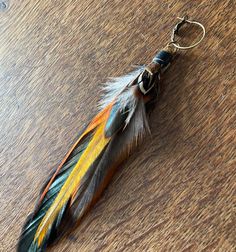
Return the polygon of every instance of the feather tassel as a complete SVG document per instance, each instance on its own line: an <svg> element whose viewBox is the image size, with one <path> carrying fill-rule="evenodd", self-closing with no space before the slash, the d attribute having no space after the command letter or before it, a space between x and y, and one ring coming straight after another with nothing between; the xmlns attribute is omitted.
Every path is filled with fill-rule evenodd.
<svg viewBox="0 0 236 252"><path fill-rule="evenodd" d="M167 65L166 58L163 58L163 53L159 53L150 64L145 67L141 67L127 75L117 78L112 79L104 88L105 94L100 103L99 107L101 111L91 122L76 142L63 160L61 164L50 178L43 188L34 213L29 217L23 228L18 245L17 252L34 252L43 251L61 235L64 231L65 227L76 224L97 200L108 183L115 170L124 159L128 156L130 152L137 143L149 130L148 122L149 104L156 99L160 74L163 68ZM172 51L167 48L163 50L168 56L172 56Z"/></svg>

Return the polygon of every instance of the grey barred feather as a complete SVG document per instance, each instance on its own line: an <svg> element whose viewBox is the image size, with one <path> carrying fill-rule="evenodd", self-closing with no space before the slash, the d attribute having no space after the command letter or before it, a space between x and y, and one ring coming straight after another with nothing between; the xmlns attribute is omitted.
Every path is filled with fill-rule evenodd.
<svg viewBox="0 0 236 252"><path fill-rule="evenodd" d="M102 109L115 100L120 104L120 111L124 111L127 110L128 114L125 120L124 128L126 128L134 114L139 115L135 117L136 122L133 128L134 134L136 136L143 135L139 132L143 131L141 130L150 132L146 115L145 106L143 100L136 96L135 93L136 89L136 85L129 86L144 70L144 66L139 66L136 70L129 73L125 75L120 77L112 78L111 81L107 82L103 88L104 92L105 93L100 102L100 108ZM136 84L138 83L133 83Z"/></svg>
<svg viewBox="0 0 236 252"><path fill-rule="evenodd" d="M144 66L140 66L134 71L126 75L119 77L113 78L111 82L107 82L104 88L105 94L102 98L101 107L106 106L114 100L116 99L120 106L120 111L124 110L128 108L128 114L125 120L124 130L130 123L132 128L131 132L132 131L135 137L139 137L143 134L140 132L150 132L150 130L147 118L145 104L142 98L138 97L135 93L137 86L135 82L134 85L130 86L128 85L131 83L144 71ZM134 115L134 118L131 122L131 119Z"/></svg>

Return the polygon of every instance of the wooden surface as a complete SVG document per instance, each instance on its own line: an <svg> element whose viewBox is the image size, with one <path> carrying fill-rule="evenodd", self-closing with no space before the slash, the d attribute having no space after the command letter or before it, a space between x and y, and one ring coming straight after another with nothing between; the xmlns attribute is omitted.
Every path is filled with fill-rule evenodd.
<svg viewBox="0 0 236 252"><path fill-rule="evenodd" d="M41 186L52 169L57 166L79 131L97 111L96 106L100 93L100 85L107 77L121 75L131 70L131 64L148 63L157 50L163 47L169 40L170 31L176 21L176 16L181 16L187 13L204 24L207 31L206 39L199 47L181 54L166 73L163 82L164 87L161 98L151 118L152 136L147 138L119 170L100 201L86 217L79 228L50 251L80 251L84 252L117 251L153 251L218 251L225 252L236 251L236 88L235 84L236 64L235 44L236 38L235 20L236 5L234 0L168 1L141 0L127 1L101 0L49 0L45 1L15 0L8 1L0 0L0 7L0 198L0 251L14 251L21 228L27 215L32 211Z"/></svg>

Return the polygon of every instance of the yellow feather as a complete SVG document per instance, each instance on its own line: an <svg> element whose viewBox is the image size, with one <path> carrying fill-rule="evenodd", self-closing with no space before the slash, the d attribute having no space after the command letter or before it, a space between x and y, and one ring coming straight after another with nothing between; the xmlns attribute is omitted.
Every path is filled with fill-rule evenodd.
<svg viewBox="0 0 236 252"><path fill-rule="evenodd" d="M51 206L42 220L39 226L35 235L34 241L37 241L39 246L40 246L44 239L46 235L49 228L50 228L62 207L69 199L78 186L81 180L91 165L99 155L108 143L111 138L105 138L104 133L105 123L100 124L96 130L94 135L91 141L75 166L73 170L65 182L65 183L61 189L55 200Z"/></svg>

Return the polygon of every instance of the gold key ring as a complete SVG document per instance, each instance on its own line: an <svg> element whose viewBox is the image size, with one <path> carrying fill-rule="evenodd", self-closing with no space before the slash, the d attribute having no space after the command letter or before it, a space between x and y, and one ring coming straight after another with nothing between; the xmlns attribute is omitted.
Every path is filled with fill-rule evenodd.
<svg viewBox="0 0 236 252"><path fill-rule="evenodd" d="M187 16L181 17L183 18L177 17L177 18L181 20L180 22L176 24L172 31L171 40L170 44L172 44L176 49L185 50L193 48L200 44L204 38L206 33L205 27L199 22L191 20L190 19L189 21ZM179 29L185 24L189 24L196 25L201 28L202 32L202 35L199 40L195 43L191 45L187 46L181 46L176 40L176 35L178 35Z"/></svg>

